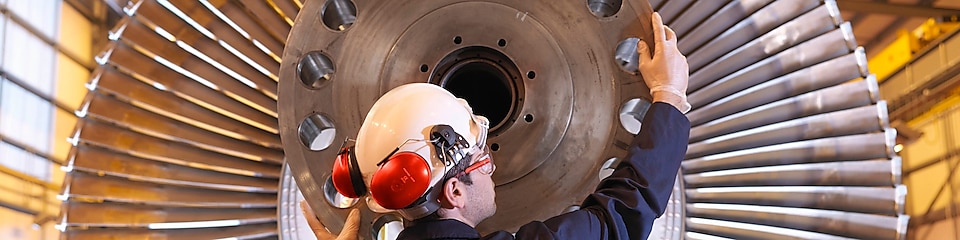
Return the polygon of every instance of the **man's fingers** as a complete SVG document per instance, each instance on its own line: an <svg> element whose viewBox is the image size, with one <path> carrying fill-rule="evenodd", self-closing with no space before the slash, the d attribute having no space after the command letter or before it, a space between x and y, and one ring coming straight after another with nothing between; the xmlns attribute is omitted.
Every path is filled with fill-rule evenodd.
<svg viewBox="0 0 960 240"><path fill-rule="evenodd" d="M637 51L639 55L639 62L642 63L651 59L650 52L648 48L646 43L642 40L639 40L637 44Z"/></svg>
<svg viewBox="0 0 960 240"><path fill-rule="evenodd" d="M355 208L351 210L346 219L343 227L337 240L344 240L351 239L349 240L358 239L358 233L360 225L360 211Z"/></svg>
<svg viewBox="0 0 960 240"><path fill-rule="evenodd" d="M329 233L323 224L319 220L306 201L301 201L300 205L305 218L309 226L316 236L318 240L331 240L336 238L336 236Z"/></svg>
<svg viewBox="0 0 960 240"><path fill-rule="evenodd" d="M676 43L677 41L676 33L670 28L666 26L664 26L665 33L666 37L666 41L672 43Z"/></svg>
<svg viewBox="0 0 960 240"><path fill-rule="evenodd" d="M654 34L655 44L655 45L659 46L659 43L667 41L666 40L666 39L664 27L662 20L662 19L659 13L655 12L652 17L652 26Z"/></svg>

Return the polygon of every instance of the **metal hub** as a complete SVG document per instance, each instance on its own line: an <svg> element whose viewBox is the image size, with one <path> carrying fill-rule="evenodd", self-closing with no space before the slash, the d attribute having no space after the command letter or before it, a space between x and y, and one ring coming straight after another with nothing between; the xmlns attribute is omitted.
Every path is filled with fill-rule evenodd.
<svg viewBox="0 0 960 240"><path fill-rule="evenodd" d="M519 70L510 58L497 50L488 47L474 46L459 49L444 57L436 67L430 81L443 87L459 98L465 99L471 106L476 114L487 117L490 121L490 136L495 136L504 131L517 120L518 110L523 104L523 80ZM505 46L506 40L501 39L497 44ZM425 70L425 65L421 65L421 71ZM454 38L455 43L460 38ZM530 76L535 76L532 70Z"/></svg>

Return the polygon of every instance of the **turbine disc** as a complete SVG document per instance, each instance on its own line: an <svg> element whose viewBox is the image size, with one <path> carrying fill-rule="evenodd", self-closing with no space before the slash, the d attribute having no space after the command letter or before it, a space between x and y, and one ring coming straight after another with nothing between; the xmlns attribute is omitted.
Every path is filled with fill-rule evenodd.
<svg viewBox="0 0 960 240"><path fill-rule="evenodd" d="M626 0L548 1L455 1L295 0L237 1L133 0L124 8L127 15L110 33L111 44L100 56L82 108L64 186L61 226L70 239L100 239L108 237L228 238L297 238L310 235L298 208L300 199L306 199L329 230L339 232L350 206L362 208L361 238L397 234L379 231L381 226L397 227L397 215L371 212L364 200L337 196L328 178L339 144L346 138L355 138L365 114L380 95L403 83L428 82L440 85L470 102L476 112L491 118L490 144L497 162L497 214L477 227L482 233L502 229L514 231L523 223L545 219L575 208L625 153L651 100L637 69L636 41L650 38L648 14L656 9L679 37L679 46L690 62L691 140L667 213L656 222L651 238L904 239L908 218L903 212L905 188L900 182L900 160L892 150L896 131L889 127L885 102L879 99L876 81L866 68L866 59L833 1L807 0L662 1Z"/></svg>

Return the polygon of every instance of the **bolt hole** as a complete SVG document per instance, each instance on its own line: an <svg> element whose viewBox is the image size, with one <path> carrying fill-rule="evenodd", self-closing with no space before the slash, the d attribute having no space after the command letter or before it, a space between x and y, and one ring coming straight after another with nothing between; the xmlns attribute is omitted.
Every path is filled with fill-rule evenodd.
<svg viewBox="0 0 960 240"><path fill-rule="evenodd" d="M420 66L420 71L425 73L426 72L429 70L428 66L425 64L424 64Z"/></svg>
<svg viewBox="0 0 960 240"><path fill-rule="evenodd" d="M572 205L564 209L563 213L567 213L575 211L580 209L580 206L578 205Z"/></svg>
<svg viewBox="0 0 960 240"><path fill-rule="evenodd" d="M499 39L498 44L498 46L503 47L505 47L507 43L505 39Z"/></svg>
<svg viewBox="0 0 960 240"><path fill-rule="evenodd" d="M462 38L460 36L456 36L453 40L454 43L459 45L460 44L462 43Z"/></svg>
<svg viewBox="0 0 960 240"><path fill-rule="evenodd" d="M527 71L529 72L525 75L529 78L527 79L533 79L537 76L536 75L535 71Z"/></svg>
<svg viewBox="0 0 960 240"><path fill-rule="evenodd" d="M634 74L638 73L638 69L639 55L637 52L637 45L640 39L631 37L623 40L618 44L614 57L615 57L615 61L622 70L630 73Z"/></svg>
<svg viewBox="0 0 960 240"><path fill-rule="evenodd" d="M401 231L404 229L403 223L403 219L393 214L386 214L377 218L373 223L371 227L373 239L381 240L388 239L396 239Z"/></svg>
<svg viewBox="0 0 960 240"><path fill-rule="evenodd" d="M618 158L614 157L606 160L599 170L599 174L598 176L600 180L602 180L611 175L615 169L616 168L615 164L618 162Z"/></svg>
<svg viewBox="0 0 960 240"><path fill-rule="evenodd" d="M499 149L499 144L497 143L493 143L490 147L492 151L498 151Z"/></svg>
<svg viewBox="0 0 960 240"><path fill-rule="evenodd" d="M328 0L324 5L321 14L321 22L328 28L335 31L343 31L349 28L356 20L356 16L357 12L356 7L352 1L348 0Z"/></svg>
<svg viewBox="0 0 960 240"><path fill-rule="evenodd" d="M319 51L313 51L304 55L300 60L297 66L298 75L302 83L306 85L308 88L317 89L332 79L332 77L335 72L335 67L331 59L323 53Z"/></svg>
<svg viewBox="0 0 960 240"><path fill-rule="evenodd" d="M632 134L637 134L640 130L644 116L651 105L649 101L639 98L634 98L626 102L621 106L620 111L619 118L623 128Z"/></svg>
<svg viewBox="0 0 960 240"><path fill-rule="evenodd" d="M324 115L315 113L309 116L302 121L298 128L298 130L301 142L304 146L314 151L320 151L328 148L336 135L336 129L332 121Z"/></svg>
<svg viewBox="0 0 960 240"><path fill-rule="evenodd" d="M527 114L524 116L524 120L529 123L533 121L534 119L533 115L531 114Z"/></svg>
<svg viewBox="0 0 960 240"><path fill-rule="evenodd" d="M587 0L587 5L592 14L598 17L604 18L612 16L618 13L621 8L622 0Z"/></svg>
<svg viewBox="0 0 960 240"><path fill-rule="evenodd" d="M323 186L323 190L325 197L326 202L335 208L342 209L350 208L359 202L359 198L353 198L347 197L339 193L336 189L333 183L332 176L328 177Z"/></svg>

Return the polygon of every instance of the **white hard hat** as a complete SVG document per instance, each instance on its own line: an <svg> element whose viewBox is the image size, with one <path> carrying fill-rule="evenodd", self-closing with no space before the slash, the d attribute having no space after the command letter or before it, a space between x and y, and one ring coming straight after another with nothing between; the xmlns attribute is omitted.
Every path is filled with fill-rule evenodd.
<svg viewBox="0 0 960 240"><path fill-rule="evenodd" d="M358 133L355 149L355 161L351 163L345 158L336 162L350 166L338 168L343 170L356 169L362 177L363 186L346 186L359 184L358 178L348 184L343 180L337 182L337 166L334 167L334 183L342 195L363 195L368 188L372 201L367 202L373 211L396 210L407 219L416 219L430 214L439 207L436 198L441 190L438 184L448 170L468 154L483 149L489 122L483 116L475 116L466 101L459 99L441 87L426 83L414 83L400 86L389 91L378 99L367 115ZM351 176L359 175L352 171ZM353 194L347 194L353 191L359 191Z"/></svg>

